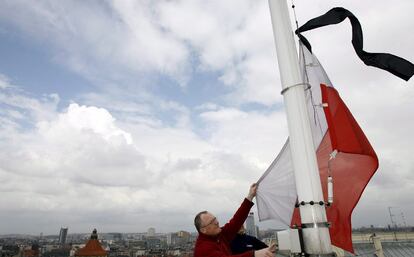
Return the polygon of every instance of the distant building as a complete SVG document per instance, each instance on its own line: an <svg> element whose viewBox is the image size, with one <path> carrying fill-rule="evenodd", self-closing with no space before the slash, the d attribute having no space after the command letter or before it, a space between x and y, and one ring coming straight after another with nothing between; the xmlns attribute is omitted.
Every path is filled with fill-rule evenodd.
<svg viewBox="0 0 414 257"><path fill-rule="evenodd" d="M33 244L31 247L23 250L23 255L21 256L26 257L38 257L39 255L39 246L37 244Z"/></svg>
<svg viewBox="0 0 414 257"><path fill-rule="evenodd" d="M160 239L158 238L147 238L146 240L147 248L150 249L158 249L162 248L163 245Z"/></svg>
<svg viewBox="0 0 414 257"><path fill-rule="evenodd" d="M178 236L183 238L188 239L191 235L189 232L185 231L179 231L178 234Z"/></svg>
<svg viewBox="0 0 414 257"><path fill-rule="evenodd" d="M175 245L178 240L178 234L176 233L168 233L167 236L167 244L168 246L173 245Z"/></svg>
<svg viewBox="0 0 414 257"><path fill-rule="evenodd" d="M145 240L136 240L132 241L129 241L128 244L130 248L142 250L142 249L146 249L147 248L147 244Z"/></svg>
<svg viewBox="0 0 414 257"><path fill-rule="evenodd" d="M138 249L140 250L136 250L133 254L133 257L141 256L145 256L145 255L147 251L144 249Z"/></svg>
<svg viewBox="0 0 414 257"><path fill-rule="evenodd" d="M185 245L190 242L191 236L192 235L188 232L184 231L179 231L179 232L167 234L166 241L167 245L170 246L181 246Z"/></svg>
<svg viewBox="0 0 414 257"><path fill-rule="evenodd" d="M148 229L147 236L150 237L154 237L155 235L155 228L152 228L152 227Z"/></svg>
<svg viewBox="0 0 414 257"><path fill-rule="evenodd" d="M250 212L246 220L246 234L256 237L257 237L257 232L255 223L254 218L254 213L252 212Z"/></svg>
<svg viewBox="0 0 414 257"><path fill-rule="evenodd" d="M71 248L70 246L60 246L62 247L51 249L50 249L42 253L41 254L42 257L66 257L70 256Z"/></svg>
<svg viewBox="0 0 414 257"><path fill-rule="evenodd" d="M9 245L4 245L0 246L0 255L3 257L20 256L19 251L20 253L20 249L18 245L14 245L8 244Z"/></svg>
<svg viewBox="0 0 414 257"><path fill-rule="evenodd" d="M76 251L75 256L80 257L92 257L90 256L99 257L107 257L107 253L103 248L98 239L97 231L98 230L94 229L89 240L84 247Z"/></svg>
<svg viewBox="0 0 414 257"><path fill-rule="evenodd" d="M122 234L123 233L108 233L104 235L103 235L102 239L109 241L109 240L116 241L114 242L122 241L124 238Z"/></svg>
<svg viewBox="0 0 414 257"><path fill-rule="evenodd" d="M123 240L123 236L122 233L113 233L113 237L115 241L122 241Z"/></svg>
<svg viewBox="0 0 414 257"><path fill-rule="evenodd" d="M68 230L67 226L66 228L61 228L60 230L59 237L59 241L57 242L61 245L64 245L66 242Z"/></svg>

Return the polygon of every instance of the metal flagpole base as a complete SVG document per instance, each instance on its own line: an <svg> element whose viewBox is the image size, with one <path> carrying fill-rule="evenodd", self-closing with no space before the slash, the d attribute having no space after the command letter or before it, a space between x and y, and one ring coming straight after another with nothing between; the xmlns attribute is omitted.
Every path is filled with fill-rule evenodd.
<svg viewBox="0 0 414 257"><path fill-rule="evenodd" d="M337 254L336 253L322 254L311 254L301 253L299 254L295 254L292 256L297 257L337 257Z"/></svg>
<svg viewBox="0 0 414 257"><path fill-rule="evenodd" d="M315 257L334 257L338 256L334 253L331 253L327 254L316 254L306 255L304 256Z"/></svg>
<svg viewBox="0 0 414 257"><path fill-rule="evenodd" d="M297 257L301 256L306 257L337 257L337 254L334 252L328 253L324 253L312 254L306 253L303 236L304 231L308 229L312 229L323 228L328 229L330 225L328 222L323 222L319 223L313 223L301 224L301 228L298 229L298 234L300 242L301 248L301 253L297 253L292 256L297 256Z"/></svg>

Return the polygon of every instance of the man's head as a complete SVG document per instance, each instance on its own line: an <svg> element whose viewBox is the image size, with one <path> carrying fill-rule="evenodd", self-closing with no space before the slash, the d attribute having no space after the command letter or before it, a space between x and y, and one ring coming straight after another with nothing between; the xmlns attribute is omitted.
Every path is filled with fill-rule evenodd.
<svg viewBox="0 0 414 257"><path fill-rule="evenodd" d="M199 213L195 216L194 223L194 224L198 232L201 233L212 236L218 235L221 231L221 229L218 221L214 215L206 211L204 211Z"/></svg>

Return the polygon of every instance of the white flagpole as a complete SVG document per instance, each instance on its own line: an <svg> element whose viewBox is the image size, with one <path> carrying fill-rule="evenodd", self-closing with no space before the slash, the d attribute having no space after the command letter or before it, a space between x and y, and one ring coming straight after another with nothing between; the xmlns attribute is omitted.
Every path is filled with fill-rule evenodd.
<svg viewBox="0 0 414 257"><path fill-rule="evenodd" d="M324 200L321 185L316 156L315 149L313 144L309 117L306 106L305 97L305 86L301 77L296 47L286 0L269 0L274 36L282 85L282 90L287 116L289 132L289 140L299 202L305 201L306 205L300 205L300 210L305 253L310 254L331 254L332 250L325 208L317 203ZM311 200L317 204L310 205Z"/></svg>

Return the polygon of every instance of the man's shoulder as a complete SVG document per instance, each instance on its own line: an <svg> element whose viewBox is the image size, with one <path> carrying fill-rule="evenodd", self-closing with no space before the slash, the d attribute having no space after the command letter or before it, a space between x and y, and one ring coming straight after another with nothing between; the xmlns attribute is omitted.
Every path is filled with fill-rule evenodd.
<svg viewBox="0 0 414 257"><path fill-rule="evenodd" d="M194 251L194 256L206 256L206 253L209 253L217 248L217 242L213 239L202 237L198 237L195 244Z"/></svg>
<svg viewBox="0 0 414 257"><path fill-rule="evenodd" d="M195 243L195 247L202 245L211 245L209 244L214 245L217 241L218 240L220 239L218 238L212 238L205 236L198 236Z"/></svg>

